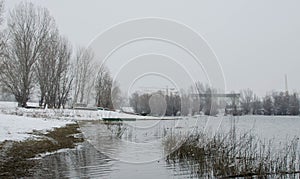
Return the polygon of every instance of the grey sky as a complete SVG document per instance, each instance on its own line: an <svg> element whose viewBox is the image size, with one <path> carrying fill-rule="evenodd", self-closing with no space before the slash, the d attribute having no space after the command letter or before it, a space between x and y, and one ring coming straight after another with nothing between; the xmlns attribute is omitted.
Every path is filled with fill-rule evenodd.
<svg viewBox="0 0 300 179"><path fill-rule="evenodd" d="M132 18L153 17L160 17L173 19L189 26L202 35L210 45L218 57L224 72L226 80L227 91L251 88L260 96L273 89L284 90L284 74L288 73L289 90L300 90L300 82L298 79L300 72L297 68L300 68L300 13L299 9L300 5L300 1L296 0L278 1L280 0L252 0L246 1L238 0L234 1L230 0L222 1L173 1L175 0L161 1L157 0L151 1L111 1L87 0L83 1L75 0L62 0L58 1L42 0L33 0L34 3L47 7L55 18L61 32L71 40L74 45L86 45L101 32L113 25ZM20 0L6 0L6 10L13 7Z"/></svg>

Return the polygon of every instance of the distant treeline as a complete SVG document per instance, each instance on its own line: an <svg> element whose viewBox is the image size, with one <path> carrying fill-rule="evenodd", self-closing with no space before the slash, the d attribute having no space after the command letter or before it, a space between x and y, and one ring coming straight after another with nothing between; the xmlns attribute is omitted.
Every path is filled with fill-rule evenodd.
<svg viewBox="0 0 300 179"><path fill-rule="evenodd" d="M261 99L254 97L253 93L250 89L242 91L241 101L240 105L241 105L242 114L246 114L267 115L299 115L299 97L298 93L294 93L290 94L287 92L273 92L273 94L269 95L267 95Z"/></svg>
<svg viewBox="0 0 300 179"><path fill-rule="evenodd" d="M137 93L132 94L132 95L129 100L130 106L133 107L134 111L139 114L143 115L147 115L150 114L154 116L165 115L170 116L174 116L178 115L181 111L181 101L180 96L176 94L164 95L161 90L151 94L146 93L140 95ZM163 97L164 101L160 100L163 99L160 97Z"/></svg>
<svg viewBox="0 0 300 179"><path fill-rule="evenodd" d="M148 115L148 114L156 116L163 115L169 116L184 115L182 116L202 114L209 115L215 115L219 113L223 113L233 115L299 115L299 98L298 93L289 94L288 92L274 92L270 95L266 95L265 97L261 98L254 94L252 90L248 89L240 91L240 98L229 97L222 99L213 96L217 93L217 90L202 84L199 82L193 87L192 87L186 92L182 90L176 93L167 93L164 91L158 91L151 93L133 93L129 100L131 106L137 114ZM160 95L160 99L156 97ZM205 95L198 95L200 94L207 94Z"/></svg>

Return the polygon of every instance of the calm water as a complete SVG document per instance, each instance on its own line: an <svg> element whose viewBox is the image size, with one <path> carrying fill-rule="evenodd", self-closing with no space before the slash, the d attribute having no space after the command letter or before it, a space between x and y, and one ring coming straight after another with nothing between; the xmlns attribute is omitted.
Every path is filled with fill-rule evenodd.
<svg viewBox="0 0 300 179"><path fill-rule="evenodd" d="M138 121L126 122L117 125L105 124L98 121L90 122L80 122L81 129L84 134L86 141L75 149L70 149L59 152L43 157L40 164L35 172L35 177L60 178L131 178L141 176L144 178L191 178L190 172L187 167L169 164L165 160L165 155L163 145L164 136L172 134L183 134L187 135L197 130L205 130L212 133L218 130L225 131L231 127L234 119L237 129L241 132L250 130L259 136L263 139L273 139L277 142L283 142L295 136L300 136L300 117L277 117L255 116L245 116L241 117L217 117L207 118L203 117L178 120L152 121Z"/></svg>

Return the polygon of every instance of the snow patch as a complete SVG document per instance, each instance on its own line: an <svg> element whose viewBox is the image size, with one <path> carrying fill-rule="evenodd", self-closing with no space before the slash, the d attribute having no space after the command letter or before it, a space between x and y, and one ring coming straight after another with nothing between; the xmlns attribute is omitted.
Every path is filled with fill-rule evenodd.
<svg viewBox="0 0 300 179"><path fill-rule="evenodd" d="M34 130L46 132L46 131L56 127L62 127L70 123L74 123L74 122L67 120L48 119L36 118L25 117L21 116L11 115L0 114L0 142L4 141L5 140L11 140L18 141L23 140L32 136L32 135L28 133Z"/></svg>

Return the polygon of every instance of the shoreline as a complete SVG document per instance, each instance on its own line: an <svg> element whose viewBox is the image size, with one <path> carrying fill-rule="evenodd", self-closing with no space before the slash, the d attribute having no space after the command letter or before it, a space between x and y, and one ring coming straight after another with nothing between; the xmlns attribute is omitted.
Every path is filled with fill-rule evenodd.
<svg viewBox="0 0 300 179"><path fill-rule="evenodd" d="M40 133L35 135L40 138L29 138L25 140L21 141L12 141L6 140L0 143L0 177L27 177L31 176L33 171L34 167L38 165L39 160L44 156L60 150L71 148L75 148L76 146L84 141L82 134L77 123L72 124L68 124L63 127L55 128L47 133L45 134Z"/></svg>
<svg viewBox="0 0 300 179"><path fill-rule="evenodd" d="M0 177L12 177L16 178L29 176L33 173L40 162L46 156L67 149L72 149L81 144L84 140L82 132L80 130L80 122L105 122L104 120L96 118L99 117L111 116L117 118L133 118L115 112L105 111L105 113L89 111L83 111L79 110L74 113L74 110L62 109L53 110L13 108L8 108L5 110L11 112L18 111L14 114L1 114L2 107L0 110L0 136L4 125L10 126L11 128L3 128L11 133L12 136L22 135L20 140L8 140L0 141ZM165 117L161 118L148 116L141 118L145 116L139 116L140 118L136 121L159 120L181 120L193 118L193 120L208 118L216 119L218 123L221 118L212 116L199 116L173 117ZM299 119L299 116L259 116L259 117L266 118L261 124L272 124L276 125L275 121L277 117L283 118L287 117L291 119L288 124L292 124ZM247 121L258 116L255 115L248 115L247 118L237 116L236 120L241 119L240 122ZM267 126L262 125L262 131L267 130L274 130L273 134L279 134L280 131L266 125ZM231 116L219 116L226 118L228 123L231 121ZM40 124L47 124L46 129L44 125L37 125ZM1 119L1 115L3 117L10 117ZM13 132L9 130L13 128Z"/></svg>

